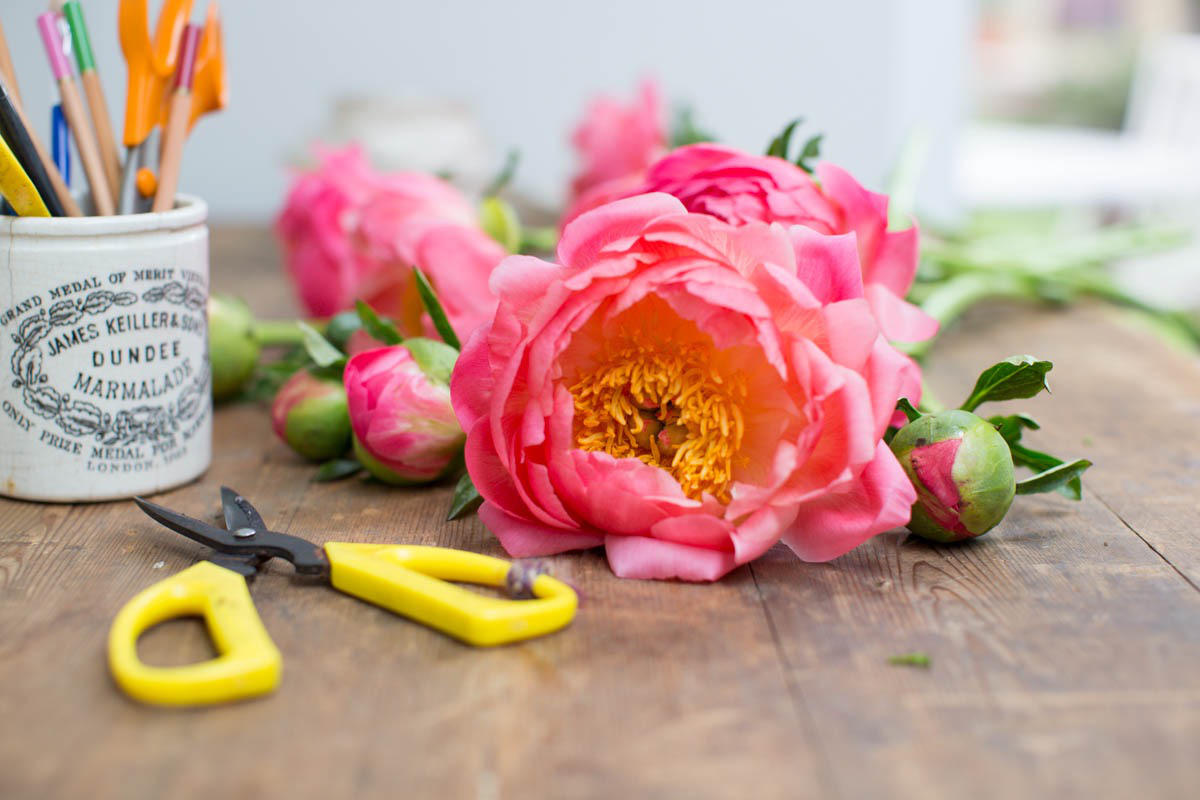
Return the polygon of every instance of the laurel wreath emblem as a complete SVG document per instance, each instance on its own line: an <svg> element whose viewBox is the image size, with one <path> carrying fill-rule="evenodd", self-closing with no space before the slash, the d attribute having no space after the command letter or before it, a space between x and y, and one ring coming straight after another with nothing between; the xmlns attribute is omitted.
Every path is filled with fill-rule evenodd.
<svg viewBox="0 0 1200 800"><path fill-rule="evenodd" d="M53 422L65 433L78 437L91 437L108 446L157 441L173 435L184 423L200 414L206 407L209 377L207 366L166 405L142 405L109 415L89 401L77 399L49 385L49 378L43 371L41 344L55 329L74 325L85 317L103 314L114 306L128 306L137 302L139 296L131 291L95 290L83 298L61 300L25 318L12 336L16 348L10 360L14 380L11 386L22 389L22 402L33 414ZM168 302L197 312L205 306L205 293L196 287L186 287L177 280L147 289L140 298L147 303Z"/></svg>

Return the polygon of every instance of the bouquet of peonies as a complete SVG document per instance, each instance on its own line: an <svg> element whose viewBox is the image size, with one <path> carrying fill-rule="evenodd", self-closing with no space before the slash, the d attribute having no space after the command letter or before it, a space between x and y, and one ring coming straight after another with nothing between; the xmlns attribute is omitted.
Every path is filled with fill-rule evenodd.
<svg viewBox="0 0 1200 800"><path fill-rule="evenodd" d="M921 367L903 351L933 338L939 322L906 299L919 267L916 224L889 226L889 197L867 191L847 171L818 159L819 136L790 158L793 122L761 156L668 131L657 88L645 83L633 105L602 97L594 101L572 139L582 158L553 255L526 255L517 217L494 190L477 209L447 182L427 174L376 174L356 149L319 152L317 169L297 176L276 226L301 303L324 323L295 325L303 355L284 362L291 375L275 394L271 417L277 434L302 456L322 463L319 478L341 477L361 469L394 485L426 483L460 474L452 517L473 508L511 556L532 556L602 546L613 571L622 577L715 580L781 541L805 560L831 560L881 532L907 524L919 535L946 541L978 536L1001 519L1016 492L1062 490L1077 496L1085 461L1066 463L1019 445L1021 432L1038 426L1025 415L984 420L971 413L984 400L1031 396L1043 387L1049 362L1014 358L989 369L961 411L921 412ZM254 323L241 318L235 332L222 325L224 341L253 339ZM1013 465L1032 467L1038 475L1017 484Z"/></svg>

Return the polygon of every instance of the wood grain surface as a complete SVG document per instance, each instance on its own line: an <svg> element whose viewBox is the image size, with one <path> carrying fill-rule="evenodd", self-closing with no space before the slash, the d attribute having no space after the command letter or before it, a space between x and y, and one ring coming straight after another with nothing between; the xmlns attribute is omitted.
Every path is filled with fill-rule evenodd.
<svg viewBox="0 0 1200 800"><path fill-rule="evenodd" d="M1020 498L1002 527L966 546L934 546L891 532L828 564L803 564L781 547L712 586L616 580L596 551L554 557L551 569L580 589L578 619L563 633L516 646L480 651L293 575L290 566L273 562L251 587L258 610L284 657L284 682L270 698L212 709L181 711L142 707L114 689L103 648L112 616L135 592L195 561L202 548L148 521L127 502L66 506L0 501L0 798L374 797L501 798L643 797L1195 798L1200 780L1200 512L1200 369L1194 355L1174 351L1115 311L1088 307L1064 313L996 305L973 314L932 353L929 379L944 402L963 396L982 365L1024 351L1054 360L1053 395L1021 404L1045 425L1030 440L1059 455L1094 459L1079 505L1055 495ZM314 539L429 543L502 554L477 518L444 523L450 487L405 491L361 481L310 484L311 469L273 439L264 407L241 403L218 409L214 466L203 479L159 499L194 516L218 514L217 486L229 483L254 500L272 527ZM259 230L217 229L213 238L214 286L246 296L261 313L282 315L294 310L269 237ZM202 625L176 621L147 633L140 650L149 663L185 663L210 653ZM888 656L919 649L933 658L929 669L888 665Z"/></svg>

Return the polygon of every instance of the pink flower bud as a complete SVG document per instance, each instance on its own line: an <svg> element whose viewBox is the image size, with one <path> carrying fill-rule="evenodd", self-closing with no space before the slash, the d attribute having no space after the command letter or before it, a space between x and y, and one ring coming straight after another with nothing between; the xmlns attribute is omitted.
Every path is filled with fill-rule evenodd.
<svg viewBox="0 0 1200 800"><path fill-rule="evenodd" d="M367 470L380 481L399 485L430 482L448 474L460 464L465 437L451 406L448 379L457 353L440 342L417 338L406 340L403 344L366 351L353 356L346 366L344 377L356 455Z"/></svg>
<svg viewBox="0 0 1200 800"><path fill-rule="evenodd" d="M305 458L316 461L322 461L342 455L350 447L350 426L345 393L339 381L317 378L306 370L299 370L280 388L273 402L271 411L274 430L280 439Z"/></svg>

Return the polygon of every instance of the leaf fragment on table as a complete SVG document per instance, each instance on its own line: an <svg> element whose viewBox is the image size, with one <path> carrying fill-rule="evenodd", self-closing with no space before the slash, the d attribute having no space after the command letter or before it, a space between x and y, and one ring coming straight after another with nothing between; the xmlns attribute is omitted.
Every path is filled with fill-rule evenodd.
<svg viewBox="0 0 1200 800"><path fill-rule="evenodd" d="M431 318L435 329L446 344L457 350L461 350L461 343L449 321L444 309L427 277L420 268L413 268L419 294L424 305Z"/></svg>
<svg viewBox="0 0 1200 800"><path fill-rule="evenodd" d="M907 666L923 668L927 668L931 667L931 659L926 653L920 652L913 652L903 654L893 655L888 658L888 663L892 665Z"/></svg>
<svg viewBox="0 0 1200 800"><path fill-rule="evenodd" d="M1016 483L1016 494L1023 495L1058 491L1074 481L1078 485L1080 481L1080 476L1092 465L1091 461L1084 459L1078 459L1072 462L1059 464L1022 481Z"/></svg>
<svg viewBox="0 0 1200 800"><path fill-rule="evenodd" d="M1052 362L1041 360L1029 355L1017 355L1004 360L983 371L980 375L971 393L961 407L962 410L972 411L984 402L1030 398L1035 396L1043 390L1049 391L1046 375L1053 367Z"/></svg>
<svg viewBox="0 0 1200 800"><path fill-rule="evenodd" d="M464 473L456 485L449 513L446 519L451 521L464 517L475 511L481 504L483 499L474 485L469 473Z"/></svg>
<svg viewBox="0 0 1200 800"><path fill-rule="evenodd" d="M404 338L391 322L380 317L368 304L361 300L355 300L356 311L364 329L371 337L389 346L401 343Z"/></svg>
<svg viewBox="0 0 1200 800"><path fill-rule="evenodd" d="M362 465L356 460L351 458L335 458L321 464L312 478L313 482L331 482L352 476L363 469Z"/></svg>

